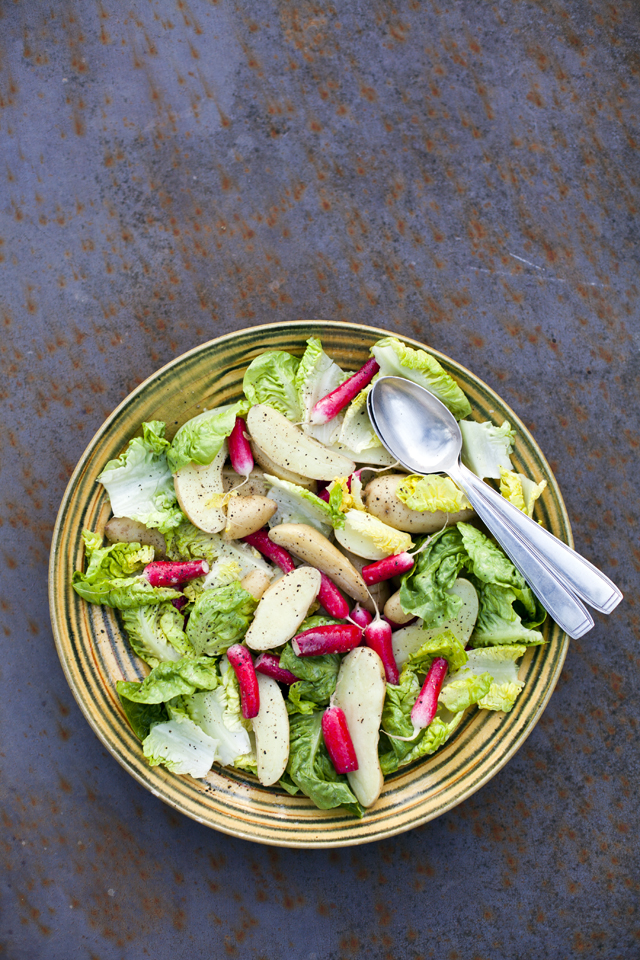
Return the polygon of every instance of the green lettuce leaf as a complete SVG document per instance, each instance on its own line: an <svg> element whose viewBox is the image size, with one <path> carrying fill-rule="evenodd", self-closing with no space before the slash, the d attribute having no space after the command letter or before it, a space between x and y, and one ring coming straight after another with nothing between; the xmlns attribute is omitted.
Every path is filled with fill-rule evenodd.
<svg viewBox="0 0 640 960"><path fill-rule="evenodd" d="M153 704L138 703L127 698L120 690L123 681L117 681L116 687L121 705L127 719L136 737L141 741L147 737L152 727L169 719L166 707L163 703Z"/></svg>
<svg viewBox="0 0 640 960"><path fill-rule="evenodd" d="M123 622L130 644L136 655L153 667L157 666L159 662L177 660L184 656L195 656L194 651L183 630L184 616L169 602L160 604L141 606L123 611Z"/></svg>
<svg viewBox="0 0 640 960"><path fill-rule="evenodd" d="M83 576L83 581L91 584L118 579L126 578L141 571L143 567L154 559L154 548L150 546L142 546L138 543L114 543L107 546L102 546L102 536L85 529L82 533L85 549L86 570Z"/></svg>
<svg viewBox="0 0 640 960"><path fill-rule="evenodd" d="M463 711L480 700L488 694L492 684L491 673L485 672L479 675L464 675L464 669L453 674L450 679L446 679L439 696L439 701L452 713Z"/></svg>
<svg viewBox="0 0 640 960"><path fill-rule="evenodd" d="M143 753L152 767L161 764L172 772L181 775L189 774L196 778L204 778L209 771L214 761L217 743L193 722L185 718L181 718L158 724L152 727L148 735L143 742Z"/></svg>
<svg viewBox="0 0 640 960"><path fill-rule="evenodd" d="M467 557L460 531L455 526L447 528L431 537L428 541L422 540L418 546L423 547L426 541L428 546L415 554L415 566L403 576L400 591L400 600L403 610L423 619L425 628L435 627L455 617L461 608L462 602L458 596L449 592L464 565Z"/></svg>
<svg viewBox="0 0 640 960"><path fill-rule="evenodd" d="M485 647L495 645L521 643L529 645L537 645L545 642L542 633L534 628L546 614L539 604L540 613L525 623L517 611L518 599L516 592L511 589L492 584L477 583L479 603L479 613L470 643L472 647Z"/></svg>
<svg viewBox="0 0 640 960"><path fill-rule="evenodd" d="M435 474L422 476L418 475L411 475L401 482L396 489L396 496L411 509L422 512L432 512L441 511L445 513L457 513L471 506L465 494L450 478Z"/></svg>
<svg viewBox="0 0 640 960"><path fill-rule="evenodd" d="M248 408L246 402L242 401L199 414L181 426L177 432L167 453L167 462L172 473L176 472L182 467L192 462L199 464L210 464L220 452L226 439L231 433L235 425L236 417L246 414Z"/></svg>
<svg viewBox="0 0 640 960"><path fill-rule="evenodd" d="M251 744L249 734L242 721L239 698L233 697L234 689L224 682L212 691L196 693L184 699L186 710L190 719L218 743L215 760L225 766L233 765L236 760L251 753Z"/></svg>
<svg viewBox="0 0 640 960"><path fill-rule="evenodd" d="M406 346L395 338L387 337L377 342L371 350L380 367L380 376L399 376L417 383L437 397L453 414L458 419L469 416L471 409L469 402L458 385L435 358L423 350L415 350Z"/></svg>
<svg viewBox="0 0 640 960"><path fill-rule="evenodd" d="M171 471L168 466L166 452L170 444L164 438L165 424L159 420L142 424L143 436L131 440L126 450L119 458L109 461L98 478L107 491L114 516L134 519L151 528L157 528L165 534L185 520L176 499Z"/></svg>
<svg viewBox="0 0 640 960"><path fill-rule="evenodd" d="M258 603L253 596L241 586L239 582L235 581L228 585L204 590L197 598L187 624L186 635L198 656L223 654L231 645L244 638Z"/></svg>
<svg viewBox="0 0 640 960"><path fill-rule="evenodd" d="M355 816L362 817L364 811L349 787L346 776L337 774L330 759L323 740L321 725L323 715L321 711L308 715L298 715L291 718L290 725L290 750L287 773L291 779L306 796L310 798L319 809L330 809L343 806Z"/></svg>
<svg viewBox="0 0 640 960"><path fill-rule="evenodd" d="M123 610L150 604L160 604L164 602L181 596L181 592L171 588L157 587L152 587L144 577L134 577L110 580L102 580L95 583L87 583L82 573L74 571L72 585L74 590L85 600L92 603L100 604Z"/></svg>
<svg viewBox="0 0 640 960"><path fill-rule="evenodd" d="M445 658L448 662L450 671L458 671L467 661L467 654L463 645L450 630L444 630L440 635L428 640L410 656L403 668L401 676L408 672L426 675L434 659L439 658Z"/></svg>
<svg viewBox="0 0 640 960"><path fill-rule="evenodd" d="M272 485L266 495L277 503L277 509L270 521L270 526L274 526L284 523L301 523L310 525L326 536L332 528L344 527L345 523L344 516L340 510L336 508L335 503L326 502L312 492L294 483L283 480L265 473L265 479Z"/></svg>
<svg viewBox="0 0 640 960"><path fill-rule="evenodd" d="M418 678L412 670L404 670L398 686L387 684L385 701L383 709L379 747L379 754L382 771L385 776L410 763L424 756L432 754L448 740L462 719L463 711L453 715L443 706L439 706L432 723L414 737L415 732L411 720L411 712L421 688ZM408 741L394 738L414 738Z"/></svg>
<svg viewBox="0 0 640 960"><path fill-rule="evenodd" d="M521 644L507 645L469 651L467 663L459 675L461 680L477 678L481 676L490 676L491 682L487 691L477 702L480 708L510 712L519 693L524 685L524 681L519 680L517 661L525 654L527 647Z"/></svg>
<svg viewBox="0 0 640 960"><path fill-rule="evenodd" d="M286 703L289 714L300 713L309 714L316 710L318 705L325 706L329 704L329 700L335 689L341 659L340 655L332 654L314 657L297 657L290 643L286 643L280 654L280 666L301 679L290 686ZM316 626L324 625L324 623L313 623L309 626L305 626L306 621L301 626L300 631ZM314 617L308 620L337 622L328 618Z"/></svg>
<svg viewBox="0 0 640 960"><path fill-rule="evenodd" d="M344 414L340 413L326 424L312 427L309 423L311 411L317 402L336 388L345 380L346 376L338 365L323 352L321 341L317 338L310 338L307 342L307 347L300 361L295 378L304 430L315 439L322 443L329 445L337 439Z"/></svg>
<svg viewBox="0 0 640 960"><path fill-rule="evenodd" d="M166 702L178 696L188 696L199 690L211 690L218 686L219 680L216 661L208 657L184 658L177 661L160 662L142 682L130 681L122 681L118 683L118 693L132 701L146 704Z"/></svg>
<svg viewBox="0 0 640 960"><path fill-rule="evenodd" d="M509 422L505 420L499 428L489 422L477 422L469 420L461 420L459 424L463 438L462 455L462 461L471 471L481 478L490 478L499 479L502 469L512 470L510 454L513 450L516 436L515 431L511 429Z"/></svg>
<svg viewBox="0 0 640 960"><path fill-rule="evenodd" d="M411 537L408 532L397 530L371 514L357 509L350 509L344 514L345 522L344 528L345 538L342 542L349 550L349 544L361 541L363 553L358 554L358 550L353 546L353 552L359 555L372 556L371 550L380 551L380 557L389 556L409 550L413 545Z"/></svg>
<svg viewBox="0 0 640 960"><path fill-rule="evenodd" d="M296 376L300 362L299 359L284 351L269 351L261 354L252 361L245 373L243 381L244 394L251 405L266 404L273 407L293 422L301 422L302 415L296 382Z"/></svg>
<svg viewBox="0 0 640 960"><path fill-rule="evenodd" d="M526 476L509 470L501 469L500 476L500 493L519 509L532 519L536 502L548 484L544 479L537 483Z"/></svg>

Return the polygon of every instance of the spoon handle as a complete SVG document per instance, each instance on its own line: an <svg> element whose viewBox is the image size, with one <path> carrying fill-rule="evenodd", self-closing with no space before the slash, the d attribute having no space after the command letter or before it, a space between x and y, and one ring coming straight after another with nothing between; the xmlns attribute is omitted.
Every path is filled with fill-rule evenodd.
<svg viewBox="0 0 640 960"><path fill-rule="evenodd" d="M464 474L466 486L473 485L480 495L502 513L509 524L527 543L533 547L543 561L547 563L559 579L580 598L600 612L610 614L623 598L622 593L610 579L582 556L545 529L504 498L500 494L461 465Z"/></svg>
<svg viewBox="0 0 640 960"><path fill-rule="evenodd" d="M570 637L577 639L593 628L594 622L584 606L540 556L528 546L506 519L502 506L485 499L483 488L485 484L459 463L446 472L465 492L476 512L496 538L517 568L527 581L533 591L555 621Z"/></svg>

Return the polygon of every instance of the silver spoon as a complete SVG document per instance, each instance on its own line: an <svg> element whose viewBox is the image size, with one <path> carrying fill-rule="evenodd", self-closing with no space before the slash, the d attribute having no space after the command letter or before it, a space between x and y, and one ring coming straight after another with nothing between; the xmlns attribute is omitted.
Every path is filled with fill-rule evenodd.
<svg viewBox="0 0 640 960"><path fill-rule="evenodd" d="M368 409L374 429L390 453L409 470L423 474L443 472L450 476L465 492L476 512L500 543L555 621L573 638L579 638L593 626L593 620L575 593L597 609L609 614L622 599L622 594L609 579L585 559L525 515L460 463L462 439L456 420L443 404L425 389L410 381L396 377L383 377L375 383L368 397Z"/></svg>

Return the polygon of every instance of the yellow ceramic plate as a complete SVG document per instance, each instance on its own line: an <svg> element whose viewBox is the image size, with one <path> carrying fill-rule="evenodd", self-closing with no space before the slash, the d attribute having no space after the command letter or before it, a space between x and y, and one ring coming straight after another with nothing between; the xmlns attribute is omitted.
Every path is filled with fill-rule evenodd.
<svg viewBox="0 0 640 960"><path fill-rule="evenodd" d="M264 788L250 775L217 767L202 781L173 774L160 767L149 767L120 707L115 688L116 681L140 679L149 671L129 650L115 611L83 602L71 588L72 573L83 566L82 528L101 531L110 515L108 497L96 479L107 461L118 456L145 420L166 420L169 438L178 426L201 411L239 397L244 370L250 361L265 350L282 349L301 355L308 337L319 336L327 353L346 370L355 370L367 360L371 344L389 332L347 323L307 321L250 328L207 342L162 368L126 398L97 432L74 471L59 512L52 542L49 587L53 630L59 656L72 692L94 731L118 762L154 795L199 822L238 837L275 845L298 847L329 847L364 843L392 836L439 816L478 790L510 759L535 726L557 682L567 649L567 636L549 620L544 627L547 645L530 649L521 663L519 675L526 683L510 714L471 710L448 745L434 755L387 778L380 799L361 821L341 811L319 811L304 796L291 797L277 787ZM537 506L537 518L558 537L572 544L569 522L558 486L537 444L512 410L470 371L435 351L431 351L465 390L477 419L499 423L508 418L517 433L515 468L537 479L545 477L549 485ZM406 338L400 338L414 348L425 346Z"/></svg>

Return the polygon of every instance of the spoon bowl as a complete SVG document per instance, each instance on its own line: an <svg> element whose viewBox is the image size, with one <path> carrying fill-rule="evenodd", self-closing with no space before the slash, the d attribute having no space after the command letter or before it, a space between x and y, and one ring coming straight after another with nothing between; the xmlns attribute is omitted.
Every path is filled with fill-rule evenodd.
<svg viewBox="0 0 640 960"><path fill-rule="evenodd" d="M457 422L445 405L426 389L411 381L397 377L381 377L374 385L367 398L368 409L373 427L385 447L406 469L419 474L445 473L464 491L477 514L497 540L553 618L572 637L577 639L593 627L593 620L578 596L603 613L610 613L623 597L618 588L593 565L532 520L461 463L462 437Z"/></svg>

